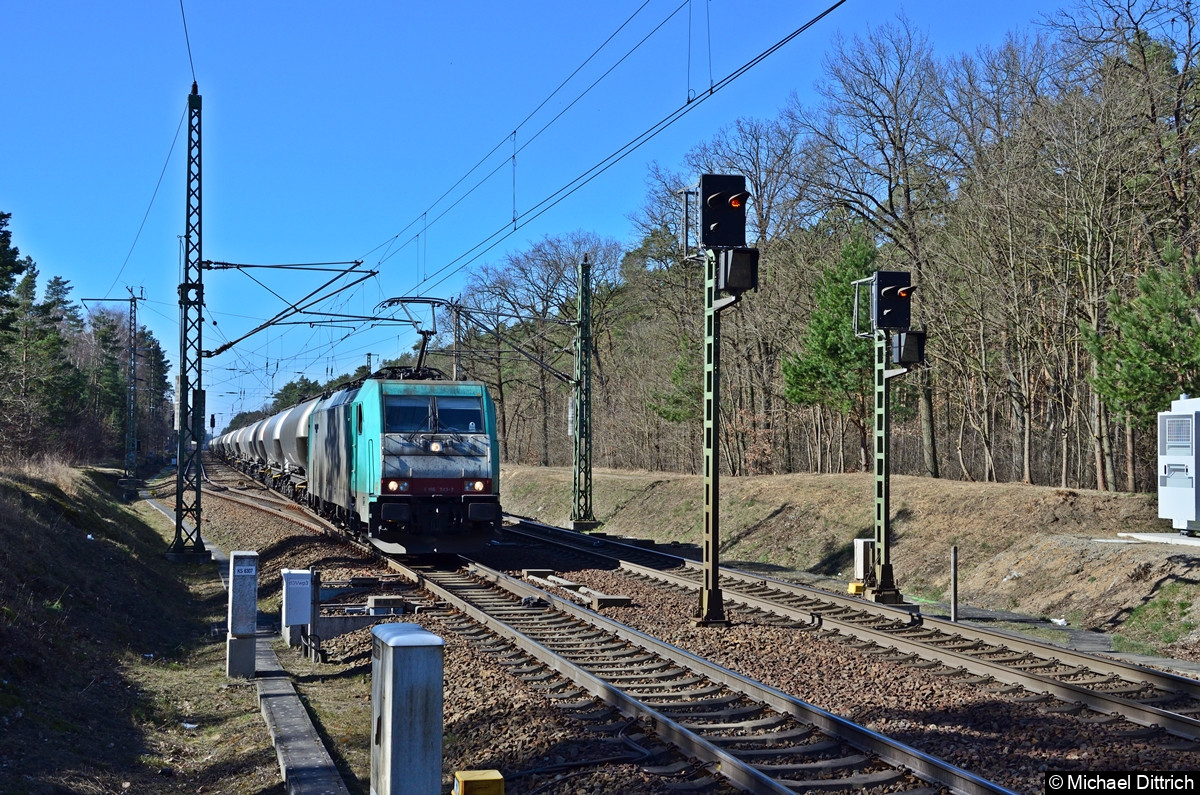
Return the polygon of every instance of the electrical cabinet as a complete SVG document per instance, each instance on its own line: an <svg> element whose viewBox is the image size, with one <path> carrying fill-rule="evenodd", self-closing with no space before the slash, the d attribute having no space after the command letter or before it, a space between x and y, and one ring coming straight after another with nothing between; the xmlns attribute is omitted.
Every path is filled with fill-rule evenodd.
<svg viewBox="0 0 1200 795"><path fill-rule="evenodd" d="M1158 412L1158 475L1159 518L1172 520L1172 527L1184 534L1200 530L1197 520L1200 509L1200 493L1197 489L1197 471L1200 460L1197 453L1196 435L1197 423L1200 419L1200 399L1191 399L1186 394L1172 402L1170 411Z"/></svg>

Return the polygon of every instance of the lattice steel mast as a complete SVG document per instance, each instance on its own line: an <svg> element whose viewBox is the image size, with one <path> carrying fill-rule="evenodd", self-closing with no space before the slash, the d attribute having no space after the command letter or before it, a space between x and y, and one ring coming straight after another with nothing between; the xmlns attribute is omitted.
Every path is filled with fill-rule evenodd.
<svg viewBox="0 0 1200 795"><path fill-rule="evenodd" d="M574 529L580 531L595 530L600 524L594 516L592 504L592 401L591 356L592 346L591 323L591 265L586 253L578 267L577 322L573 400L575 424L573 439L573 504L571 520Z"/></svg>
<svg viewBox="0 0 1200 795"><path fill-rule="evenodd" d="M188 99L188 158L187 162L185 250L183 279L179 287L180 304L180 369L178 381L176 511L175 537L168 551L168 558L184 561L211 559L201 536L201 472L200 451L204 438L204 393L202 387L202 332L203 318L201 181L201 99L194 81Z"/></svg>

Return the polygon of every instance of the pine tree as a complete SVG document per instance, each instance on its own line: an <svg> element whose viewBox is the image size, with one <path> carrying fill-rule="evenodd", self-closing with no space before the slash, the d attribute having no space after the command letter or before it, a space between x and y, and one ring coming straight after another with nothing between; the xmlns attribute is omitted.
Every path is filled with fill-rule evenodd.
<svg viewBox="0 0 1200 795"><path fill-rule="evenodd" d="M824 269L815 293L816 305L801 339L799 353L784 357L783 368L786 400L802 406L816 406L845 415L858 430L860 438L860 466L866 471L869 451L870 416L873 412L873 344L870 339L856 337L853 322L855 290L853 282L869 275L876 257L875 248L864 238L856 238L844 246L839 262Z"/></svg>
<svg viewBox="0 0 1200 795"><path fill-rule="evenodd" d="M1088 351L1097 360L1097 375L1092 381L1094 387L1110 407L1125 417L1130 425L1141 428L1153 426L1157 411L1166 409L1181 392L1196 394L1200 389L1200 302L1191 287L1200 277L1200 270L1194 265L1182 265L1177 249L1170 247L1164 255L1165 265L1153 268L1138 278L1136 294L1129 300L1114 292L1108 300L1110 333L1096 334L1085 328L1084 336Z"/></svg>

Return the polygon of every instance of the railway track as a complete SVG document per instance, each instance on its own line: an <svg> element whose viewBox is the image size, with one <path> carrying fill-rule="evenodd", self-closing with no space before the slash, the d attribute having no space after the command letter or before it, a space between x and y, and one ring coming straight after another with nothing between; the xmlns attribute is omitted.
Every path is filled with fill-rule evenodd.
<svg viewBox="0 0 1200 795"><path fill-rule="evenodd" d="M1081 720L1104 722L1125 719L1146 729L1143 734L1161 731L1192 741L1200 738L1200 681L1118 660L1079 652L1011 634L951 622L910 611L748 573L722 569L721 584L724 600L740 605L765 621L810 625L825 636L897 664L921 667L939 666L936 672L1010 696L1025 689L1023 700L1061 701L1053 710L1078 715ZM697 593L703 585L703 573L699 563L664 552L608 540L600 541L524 519L508 532L523 533L591 555L606 557L632 576Z"/></svg>
<svg viewBox="0 0 1200 795"><path fill-rule="evenodd" d="M922 752L832 714L508 576L473 562L458 572L393 563L389 563L463 615L458 629L498 656L517 674L572 709L589 710L597 698L628 718L641 720L653 727L655 734L749 793L787 793L801 789L852 790L886 785L890 791L924 793L941 787L957 793L1005 793L1009 790ZM483 638L484 630L496 639Z"/></svg>
<svg viewBox="0 0 1200 795"><path fill-rule="evenodd" d="M923 752L830 713L506 575L473 562L461 570L411 565L385 559L386 564L458 612L459 618L447 617L448 625L497 658L514 673L564 707L585 713L595 709L597 700L628 719L651 725L657 737L746 792L783 793L799 789L850 790L884 786L895 792L1011 793L1008 789ZM227 489L212 494L326 533L330 528L262 495L233 493ZM338 539L378 555L378 550L338 534ZM680 773L678 766L653 771L668 774ZM642 748L641 754L648 757L655 750Z"/></svg>

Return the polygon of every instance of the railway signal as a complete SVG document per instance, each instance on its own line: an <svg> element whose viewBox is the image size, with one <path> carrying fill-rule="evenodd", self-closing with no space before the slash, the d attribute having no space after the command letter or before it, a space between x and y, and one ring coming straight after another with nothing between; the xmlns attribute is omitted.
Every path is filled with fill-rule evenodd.
<svg viewBox="0 0 1200 795"><path fill-rule="evenodd" d="M744 247L746 243L746 202L750 198L745 186L745 177L740 175L704 174L700 179L701 213L701 243L708 249Z"/></svg>
<svg viewBox="0 0 1200 795"><path fill-rule="evenodd" d="M875 524L872 572L863 580L851 584L851 593L860 593L877 603L902 604L903 597L896 585L891 557L890 502L890 408L889 381L908 372L910 367L924 362L925 329L911 330L911 306L914 287L910 273L906 271L877 271L871 276L854 282L855 292L853 325L856 336L872 338L874 343ZM859 285L868 285L871 292L871 330L859 330ZM889 342L891 363L901 366L889 368Z"/></svg>
<svg viewBox="0 0 1200 795"><path fill-rule="evenodd" d="M698 611L692 622L699 626L728 626L719 581L719 476L720 468L717 441L720 437L720 312L739 301L743 293L758 288L759 249L746 247L746 203L749 198L744 175L703 174L700 179L701 215L701 243L706 250L705 317L704 438L705 513L703 566L704 578Z"/></svg>
<svg viewBox="0 0 1200 795"><path fill-rule="evenodd" d="M872 296L872 312L874 328L880 329L907 330L911 324L911 310L912 294L915 289L911 283L911 273L903 271L877 271L875 275Z"/></svg>

